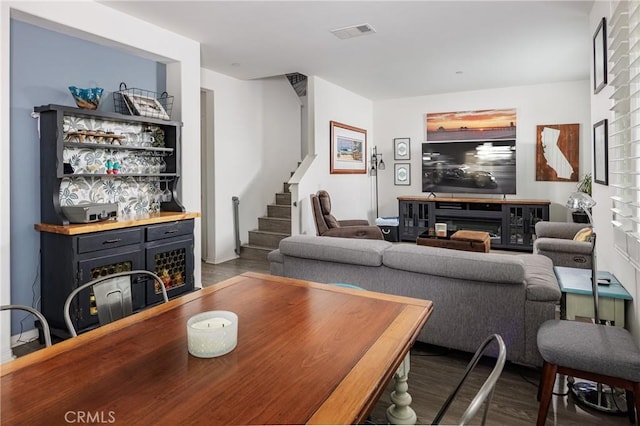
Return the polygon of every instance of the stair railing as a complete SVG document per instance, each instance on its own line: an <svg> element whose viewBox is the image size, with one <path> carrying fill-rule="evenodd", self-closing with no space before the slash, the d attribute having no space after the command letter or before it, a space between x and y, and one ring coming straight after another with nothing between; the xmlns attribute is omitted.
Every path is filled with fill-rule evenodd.
<svg viewBox="0 0 640 426"><path fill-rule="evenodd" d="M235 253L240 256L241 244L240 238L239 221L239 199L236 195L232 197L233 207L234 224L235 240Z"/></svg>

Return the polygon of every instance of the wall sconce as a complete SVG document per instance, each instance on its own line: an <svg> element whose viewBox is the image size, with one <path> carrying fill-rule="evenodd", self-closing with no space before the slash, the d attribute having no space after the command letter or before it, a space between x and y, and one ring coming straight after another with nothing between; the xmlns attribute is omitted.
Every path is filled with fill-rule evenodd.
<svg viewBox="0 0 640 426"><path fill-rule="evenodd" d="M371 168L368 175L375 177L375 188L376 210L376 218L380 217L379 216L378 199L378 177L377 170L385 170L386 166L382 158L382 154L377 152L377 146L372 147L371 162Z"/></svg>

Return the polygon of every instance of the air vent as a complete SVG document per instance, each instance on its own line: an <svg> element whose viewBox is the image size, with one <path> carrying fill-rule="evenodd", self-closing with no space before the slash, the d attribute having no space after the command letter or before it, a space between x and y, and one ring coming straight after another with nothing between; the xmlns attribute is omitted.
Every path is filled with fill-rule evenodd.
<svg viewBox="0 0 640 426"><path fill-rule="evenodd" d="M369 34L373 34L376 32L375 29L368 24L362 24L336 29L330 31L337 37L341 39L346 39L355 37Z"/></svg>

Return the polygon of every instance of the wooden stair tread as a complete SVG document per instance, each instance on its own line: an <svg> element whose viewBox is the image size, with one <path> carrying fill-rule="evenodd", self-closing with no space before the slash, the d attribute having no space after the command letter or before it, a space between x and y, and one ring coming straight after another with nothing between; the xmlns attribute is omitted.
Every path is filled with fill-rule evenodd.
<svg viewBox="0 0 640 426"><path fill-rule="evenodd" d="M286 236L290 236L292 234L288 233L278 232L265 230L255 229L248 232L257 232L270 235L274 235L278 236L282 235Z"/></svg>
<svg viewBox="0 0 640 426"><path fill-rule="evenodd" d="M271 251L275 250L275 248L271 247L254 245L252 244L244 244L240 247L247 248L248 248L260 250Z"/></svg>

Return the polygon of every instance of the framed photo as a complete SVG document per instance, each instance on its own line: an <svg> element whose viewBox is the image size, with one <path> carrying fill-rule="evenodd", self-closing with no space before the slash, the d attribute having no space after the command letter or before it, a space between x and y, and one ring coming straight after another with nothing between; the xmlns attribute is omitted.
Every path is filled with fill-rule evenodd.
<svg viewBox="0 0 640 426"><path fill-rule="evenodd" d="M607 38L606 29L606 19L604 16L600 22L593 37L593 82L594 94L599 93L607 84L607 49L606 42Z"/></svg>
<svg viewBox="0 0 640 426"><path fill-rule="evenodd" d="M170 120L169 116L158 100L152 97L129 93L123 93L124 98L128 108L137 115L153 118L156 118L166 120Z"/></svg>
<svg viewBox="0 0 640 426"><path fill-rule="evenodd" d="M394 166L394 185L410 185L411 177L411 163L396 163Z"/></svg>
<svg viewBox="0 0 640 426"><path fill-rule="evenodd" d="M594 171L593 176L595 182L604 185L608 185L608 120L605 119L600 121L593 126L594 154Z"/></svg>
<svg viewBox="0 0 640 426"><path fill-rule="evenodd" d="M394 138L394 160L410 160L410 138Z"/></svg>
<svg viewBox="0 0 640 426"><path fill-rule="evenodd" d="M366 174L367 170L366 158L367 148L367 131L362 129L333 121L330 121L330 174Z"/></svg>

